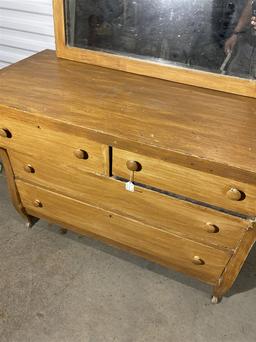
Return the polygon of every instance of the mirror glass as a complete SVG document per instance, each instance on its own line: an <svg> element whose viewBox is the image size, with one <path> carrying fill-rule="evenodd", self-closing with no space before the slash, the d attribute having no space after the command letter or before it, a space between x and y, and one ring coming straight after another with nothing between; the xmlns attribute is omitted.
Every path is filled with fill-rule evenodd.
<svg viewBox="0 0 256 342"><path fill-rule="evenodd" d="M256 1L250 0L65 0L66 38L68 45L76 47L106 52L154 61L163 64L173 64L179 66L252 79L256 79L256 25L254 29L251 19L256 6Z"/></svg>

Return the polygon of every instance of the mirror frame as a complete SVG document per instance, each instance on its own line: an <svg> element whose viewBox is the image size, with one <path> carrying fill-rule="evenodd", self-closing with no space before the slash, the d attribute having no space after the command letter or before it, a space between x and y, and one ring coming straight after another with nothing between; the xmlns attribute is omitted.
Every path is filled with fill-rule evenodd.
<svg viewBox="0 0 256 342"><path fill-rule="evenodd" d="M56 51L58 57L71 60L127 72L161 79L178 83L214 90L250 97L256 98L256 81L248 79L212 73L210 72L163 64L153 61L113 54L68 46L66 42L65 21L64 0L53 0L54 20L55 31Z"/></svg>

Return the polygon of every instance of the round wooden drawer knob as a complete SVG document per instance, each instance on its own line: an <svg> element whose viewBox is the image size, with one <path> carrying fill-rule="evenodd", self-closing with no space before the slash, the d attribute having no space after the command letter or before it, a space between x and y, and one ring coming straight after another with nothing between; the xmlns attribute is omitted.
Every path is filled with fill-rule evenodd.
<svg viewBox="0 0 256 342"><path fill-rule="evenodd" d="M79 159L88 159L89 157L87 152L81 149L78 149L74 151L75 158L76 157Z"/></svg>
<svg viewBox="0 0 256 342"><path fill-rule="evenodd" d="M198 256L195 256L192 261L193 264L198 265L204 265L204 261Z"/></svg>
<svg viewBox="0 0 256 342"><path fill-rule="evenodd" d="M0 128L0 136L4 138L11 138L12 135L11 134L9 130L5 128Z"/></svg>
<svg viewBox="0 0 256 342"><path fill-rule="evenodd" d="M219 228L215 225L211 223L207 223L206 225L206 229L208 233L214 233L212 234L217 233L219 232Z"/></svg>
<svg viewBox="0 0 256 342"><path fill-rule="evenodd" d="M27 164L26 166L25 164L24 170L28 173L35 173L35 169L29 164Z"/></svg>
<svg viewBox="0 0 256 342"><path fill-rule="evenodd" d="M39 208L43 206L40 200L35 200L33 204L34 204L35 207Z"/></svg>
<svg viewBox="0 0 256 342"><path fill-rule="evenodd" d="M131 160L130 160L126 162L126 165L129 170L133 172L140 171L141 169L141 164L139 162Z"/></svg>
<svg viewBox="0 0 256 342"><path fill-rule="evenodd" d="M242 192L239 190L235 188L232 188L228 190L226 194L227 198L233 201L240 201L242 198Z"/></svg>

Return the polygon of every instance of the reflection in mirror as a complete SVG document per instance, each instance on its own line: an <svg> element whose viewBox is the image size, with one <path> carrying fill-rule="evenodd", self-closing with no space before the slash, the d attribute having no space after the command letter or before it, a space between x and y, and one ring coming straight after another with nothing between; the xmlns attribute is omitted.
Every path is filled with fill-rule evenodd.
<svg viewBox="0 0 256 342"><path fill-rule="evenodd" d="M254 10L256 12L256 1L250 0L65 0L66 31L67 43L71 46L107 52L165 63L230 75L246 78L256 79L256 24L252 19Z"/></svg>

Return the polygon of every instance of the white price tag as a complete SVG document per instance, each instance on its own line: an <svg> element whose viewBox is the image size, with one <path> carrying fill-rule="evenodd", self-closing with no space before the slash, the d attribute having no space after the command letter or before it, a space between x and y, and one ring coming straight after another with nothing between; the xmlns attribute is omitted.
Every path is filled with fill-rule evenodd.
<svg viewBox="0 0 256 342"><path fill-rule="evenodd" d="M134 192L135 191L135 187L133 182L130 181L125 184L125 188L127 191Z"/></svg>

